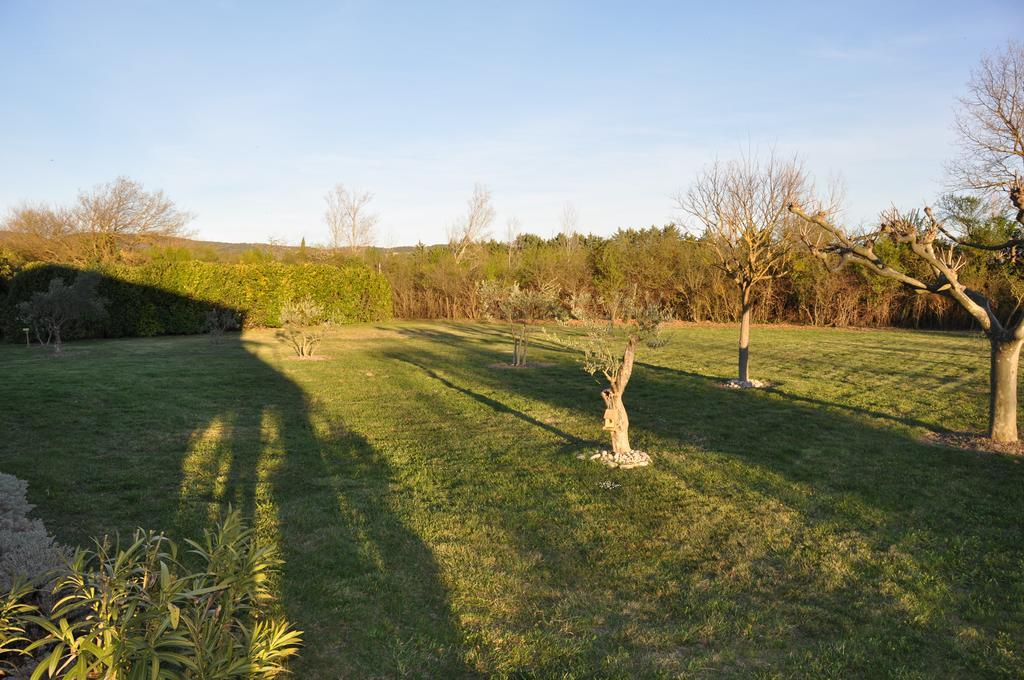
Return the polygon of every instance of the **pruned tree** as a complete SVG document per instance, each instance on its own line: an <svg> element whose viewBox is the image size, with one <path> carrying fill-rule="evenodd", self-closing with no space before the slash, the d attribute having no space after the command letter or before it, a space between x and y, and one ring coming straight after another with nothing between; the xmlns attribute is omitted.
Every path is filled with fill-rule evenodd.
<svg viewBox="0 0 1024 680"><path fill-rule="evenodd" d="M474 186L473 192L468 202L466 215L451 225L448 230L449 240L449 245L454 255L456 262L460 262L471 246L486 237L488 231L495 218L495 211L491 202L491 191L485 186L479 183Z"/></svg>
<svg viewBox="0 0 1024 680"><path fill-rule="evenodd" d="M331 247L335 249L347 248L350 252L356 252L374 244L375 228L379 221L379 216L370 211L369 206L374 196L371 192L351 190L340 183L325 195L326 208L324 218L328 227Z"/></svg>
<svg viewBox="0 0 1024 680"><path fill-rule="evenodd" d="M996 442L1017 442L1017 374L1019 355L1024 338L1024 318L1016 307L1001 317L990 299L985 294L966 285L959 276L967 260L953 239L944 237L950 232L932 210L901 212L894 209L885 213L877 230L856 236L832 221L822 212L808 212L795 203L790 210L815 229L807 229L802 237L812 252L827 262L834 272L849 263L861 266L876 274L899 282L916 293L939 295L955 301L974 318L990 340L990 409L989 436ZM930 276L921 279L876 253L875 244L880 239L887 239L896 244L904 244L927 268Z"/></svg>
<svg viewBox="0 0 1024 680"><path fill-rule="evenodd" d="M950 168L950 175L960 187L1007 199L1016 227L1002 232L1009 237L989 241L976 229L976 220L962 207L971 203L947 201L946 220L927 207L921 212L891 210L883 214L878 230L857 236L831 221L825 213L795 203L789 209L809 226L802 237L814 253L837 268L847 263L857 264L880 276L893 279L914 292L947 297L965 310L985 333L990 343L989 437L996 442L1018 442L1017 411L1018 369L1021 346L1024 342L1024 295L1018 285L1016 299L1002 310L990 296L962 280L968 250L991 253L991 262L1019 282L1024 264L1024 180L1024 48L1018 43L1010 43L1004 51L984 58L973 73L957 117L961 154ZM873 247L879 238L905 245L927 269L928 277L917 277L879 255Z"/></svg>
<svg viewBox="0 0 1024 680"><path fill-rule="evenodd" d="M593 376L600 375L607 384L600 394L605 405L604 418L604 430L609 433L613 456L620 459L628 456L632 451L629 439L629 418L623 397L632 376L637 349L640 345L659 346L665 344L661 334L662 324L671 318L671 311L659 305L630 303L632 320L623 325L617 325L609 320L588 319L584 323L582 334L566 334L553 337L557 342L580 352L580 362L585 372Z"/></svg>
<svg viewBox="0 0 1024 680"><path fill-rule="evenodd" d="M94 262L108 262L117 260L122 249L131 249L160 238L183 236L187 224L193 217L190 213L179 210L163 191L148 192L139 183L124 177L119 177L113 181L79 194L77 203L71 210L72 228L84 237L90 260Z"/></svg>
<svg viewBox="0 0 1024 680"><path fill-rule="evenodd" d="M71 323L96 320L105 317L108 301L99 295L98 290L100 276L94 272L80 272L70 286L61 278L52 279L46 291L38 291L32 294L29 300L19 303L17 307L20 319L32 329L40 344L47 345L52 344L55 352L62 352L63 333Z"/></svg>
<svg viewBox="0 0 1024 680"><path fill-rule="evenodd" d="M785 273L791 244L786 234L793 220L787 211L787 204L802 201L808 190L808 179L799 159L781 159L773 152L762 162L752 155L725 163L717 162L704 170L687 192L676 195L676 206L695 221L703 233L703 238L715 254L717 266L738 288L740 303L740 328L738 366L738 379L741 385L749 385L749 343L751 319L756 290L759 285Z"/></svg>

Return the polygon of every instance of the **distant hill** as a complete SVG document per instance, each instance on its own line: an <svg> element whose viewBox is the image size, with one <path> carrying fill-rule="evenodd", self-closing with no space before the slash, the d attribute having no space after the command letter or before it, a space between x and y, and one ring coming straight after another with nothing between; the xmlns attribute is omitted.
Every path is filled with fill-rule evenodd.
<svg viewBox="0 0 1024 680"><path fill-rule="evenodd" d="M278 258L289 255L297 254L300 250L300 246L270 243L248 242L243 243L214 241L177 237L163 238L159 244L163 247L187 249L200 258L214 256L210 259L229 261L238 260L244 252L256 250L268 251ZM390 254L413 252L417 246L398 246L387 248L379 248L376 250ZM14 244L16 235L8 231L0 230L0 246L10 246ZM323 248L307 245L306 248L311 254L323 252Z"/></svg>

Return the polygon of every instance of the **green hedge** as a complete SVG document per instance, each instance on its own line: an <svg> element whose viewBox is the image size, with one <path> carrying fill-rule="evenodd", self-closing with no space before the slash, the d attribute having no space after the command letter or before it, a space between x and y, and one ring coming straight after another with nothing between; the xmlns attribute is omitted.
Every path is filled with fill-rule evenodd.
<svg viewBox="0 0 1024 680"><path fill-rule="evenodd" d="M324 307L332 322L343 323L385 320L392 316L391 288L384 277L363 266L336 267L332 265L271 263L229 265L192 261L134 266L113 266L99 270L103 277L99 293L109 300L107 320L72 328L69 337L126 337L198 333L207 312L213 307L232 308L240 314L244 327L279 327L279 313L284 302L309 296ZM70 283L80 270L68 266L34 262L27 266L10 280L8 294L1 310L5 337L16 340L21 336L16 306L37 291L45 290L53 278L61 277Z"/></svg>

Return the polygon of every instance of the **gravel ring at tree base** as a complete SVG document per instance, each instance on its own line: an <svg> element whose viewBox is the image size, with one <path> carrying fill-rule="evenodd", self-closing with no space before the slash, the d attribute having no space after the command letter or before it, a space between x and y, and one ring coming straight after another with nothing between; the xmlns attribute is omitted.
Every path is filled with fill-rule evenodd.
<svg viewBox="0 0 1024 680"><path fill-rule="evenodd" d="M742 381L738 379L732 379L722 384L723 387L731 389L761 389L771 387L773 383L769 381L753 379Z"/></svg>
<svg viewBox="0 0 1024 680"><path fill-rule="evenodd" d="M588 460L598 462L612 468L628 469L647 466L653 463L649 454L642 451L634 450L620 454L616 454L610 451L604 450L599 450L592 454L579 454L577 458L583 460Z"/></svg>

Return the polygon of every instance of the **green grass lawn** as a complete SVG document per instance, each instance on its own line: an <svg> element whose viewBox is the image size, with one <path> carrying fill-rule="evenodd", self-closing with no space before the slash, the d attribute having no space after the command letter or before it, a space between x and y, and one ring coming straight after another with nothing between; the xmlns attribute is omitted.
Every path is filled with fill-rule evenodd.
<svg viewBox="0 0 1024 680"><path fill-rule="evenodd" d="M644 351L626 395L633 445L654 455L654 467L618 472L575 458L602 443L600 387L566 353L536 347L531 358L553 364L542 369L502 370L511 350L498 326L400 324L335 330L323 347L324 361L294 361L272 332L253 332L215 344L203 336L73 343L62 358L12 345L1 346L0 469L28 480L30 497L53 532L69 544L140 525L192 536L221 506L240 506L284 555L279 604L305 634L306 646L295 668L297 678L500 675L533 676L947 677L1024 675L1024 469L1019 458L946 449L920 442L927 430L985 429L988 347L980 336L757 327L752 342L752 376L776 382L772 391L731 392L716 385L734 372L735 328L673 329L668 347Z"/></svg>

